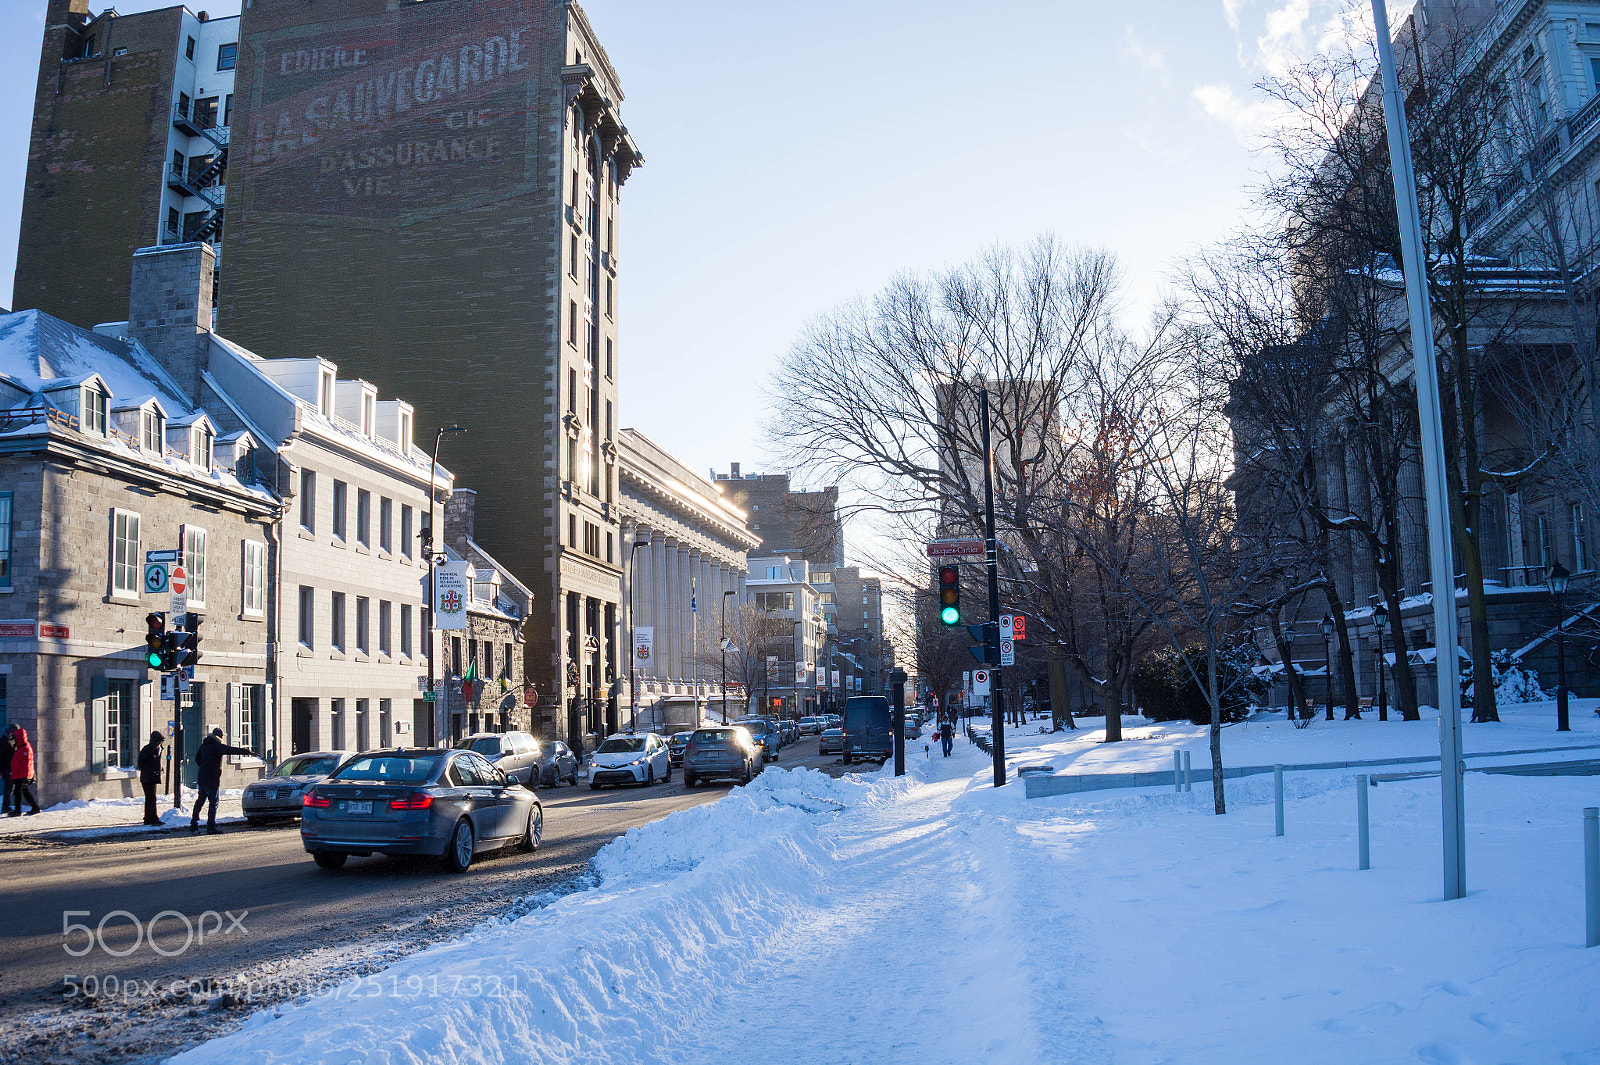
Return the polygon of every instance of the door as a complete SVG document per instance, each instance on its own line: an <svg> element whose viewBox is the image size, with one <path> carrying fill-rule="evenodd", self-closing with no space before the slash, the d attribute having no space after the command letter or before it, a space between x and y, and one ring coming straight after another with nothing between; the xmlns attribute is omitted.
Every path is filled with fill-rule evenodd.
<svg viewBox="0 0 1600 1065"><path fill-rule="evenodd" d="M517 798L522 789L517 786L502 782L502 773L482 757L474 753L469 756L481 784L483 814L479 816L480 838L501 838L516 832L511 823L520 808Z"/></svg>
<svg viewBox="0 0 1600 1065"><path fill-rule="evenodd" d="M183 781L185 785L192 787L196 786L198 778L197 764L195 760L202 737L202 727L203 717L202 708L195 703L191 693L189 705L182 706L180 711L183 743Z"/></svg>
<svg viewBox="0 0 1600 1065"><path fill-rule="evenodd" d="M291 701L291 731L292 753L304 753L314 750L314 728L316 700L297 698Z"/></svg>

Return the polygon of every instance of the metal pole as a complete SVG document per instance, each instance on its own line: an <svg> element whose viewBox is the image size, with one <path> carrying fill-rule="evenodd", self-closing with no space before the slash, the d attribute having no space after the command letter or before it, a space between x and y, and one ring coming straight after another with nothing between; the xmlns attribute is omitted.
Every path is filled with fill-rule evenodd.
<svg viewBox="0 0 1600 1065"><path fill-rule="evenodd" d="M1183 750L1183 791L1187 793L1192 791L1192 769L1191 752L1187 750Z"/></svg>
<svg viewBox="0 0 1600 1065"><path fill-rule="evenodd" d="M1441 410L1425 254L1404 102L1393 58L1385 0L1372 0L1384 92L1384 107L1408 302L1423 464L1435 630L1437 697L1441 718L1441 799L1443 838L1443 893L1446 900L1460 899L1466 895L1466 871L1462 742L1459 699L1458 621L1454 590L1453 556Z"/></svg>
<svg viewBox="0 0 1600 1065"><path fill-rule="evenodd" d="M1586 948L1600 946L1600 807L1584 808L1584 839L1586 906Z"/></svg>
<svg viewBox="0 0 1600 1065"><path fill-rule="evenodd" d="M423 545L428 565L428 689L433 696L434 740L436 744L448 745L446 734L448 722L447 707L436 689L435 663L437 656L437 626L435 576L437 563L435 547L437 543L435 510L436 474L442 437L445 433L466 431L461 426L441 427L437 430L430 468L429 503L429 521Z"/></svg>
<svg viewBox="0 0 1600 1065"><path fill-rule="evenodd" d="M726 590L723 594L721 606L721 645L722 723L727 724L726 658L727 643L726 634L726 605L729 597L737 594L737 590Z"/></svg>
<svg viewBox="0 0 1600 1065"><path fill-rule="evenodd" d="M1388 721L1388 713L1385 672L1386 668L1383 646L1383 629L1378 627L1378 654L1376 669L1378 674L1379 694L1378 699L1379 721Z"/></svg>
<svg viewBox="0 0 1600 1065"><path fill-rule="evenodd" d="M905 716L904 707L904 690L907 674L903 671L897 669L890 674L890 681L892 701L892 727L894 731L893 744L894 776L905 775L906 749L904 731Z"/></svg>
<svg viewBox="0 0 1600 1065"><path fill-rule="evenodd" d="M1570 731L1569 712L1569 698L1565 670L1564 619L1564 610L1561 597L1557 596L1558 613L1557 644L1558 666L1558 690L1557 694L1558 730L1563 732Z"/></svg>
<svg viewBox="0 0 1600 1065"><path fill-rule="evenodd" d="M991 622L998 628L1000 612L994 503L989 393L986 388L980 390L981 439L983 451L985 503L985 542L989 600ZM998 659L991 666L993 676L991 718L994 786L999 787L1006 785L1004 754L1004 689Z"/></svg>
<svg viewBox="0 0 1600 1065"><path fill-rule="evenodd" d="M1359 870L1369 870L1371 866L1370 861L1369 802L1368 796L1369 780L1368 774L1360 774L1356 776L1357 788L1358 846Z"/></svg>
<svg viewBox="0 0 1600 1065"><path fill-rule="evenodd" d="M1274 766L1275 836L1282 837L1285 833L1284 797L1283 788L1283 767L1280 763Z"/></svg>
<svg viewBox="0 0 1600 1065"><path fill-rule="evenodd" d="M1180 752L1175 750L1173 753L1173 779L1175 793L1181 793L1183 789L1182 784L1182 757Z"/></svg>
<svg viewBox="0 0 1600 1065"><path fill-rule="evenodd" d="M1331 682L1331 666L1329 642L1329 638L1325 633L1323 637L1324 649L1325 713L1325 720L1331 721L1335 719L1332 705Z"/></svg>
<svg viewBox="0 0 1600 1065"><path fill-rule="evenodd" d="M642 544L638 539L637 525L634 534L635 538L630 548L628 572L628 590L629 644L630 722L629 733L635 731L637 724L638 704L638 695L636 675L637 655L634 587L636 579L636 552L642 546L648 546L648 542Z"/></svg>

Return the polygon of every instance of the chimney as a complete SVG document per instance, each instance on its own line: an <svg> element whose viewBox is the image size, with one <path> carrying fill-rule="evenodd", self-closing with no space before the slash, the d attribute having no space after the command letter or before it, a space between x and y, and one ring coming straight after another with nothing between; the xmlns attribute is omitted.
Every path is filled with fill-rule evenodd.
<svg viewBox="0 0 1600 1065"><path fill-rule="evenodd" d="M475 514L476 490L456 488L444 505L444 543L464 554L466 541L475 537Z"/></svg>
<svg viewBox="0 0 1600 1065"><path fill-rule="evenodd" d="M215 252L208 243L199 242L140 249L134 253L131 277L128 330L175 379L193 401L201 394L200 371L205 368L213 317L214 298Z"/></svg>
<svg viewBox="0 0 1600 1065"><path fill-rule="evenodd" d="M736 462L730 463L730 479L740 479L740 463Z"/></svg>

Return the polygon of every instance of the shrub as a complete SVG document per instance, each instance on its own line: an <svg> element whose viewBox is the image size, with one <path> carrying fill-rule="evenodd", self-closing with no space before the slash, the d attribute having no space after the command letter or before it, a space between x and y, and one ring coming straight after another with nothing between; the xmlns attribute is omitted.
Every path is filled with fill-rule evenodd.
<svg viewBox="0 0 1600 1065"><path fill-rule="evenodd" d="M1147 654L1136 665L1133 678L1134 694L1145 715L1156 721L1186 720L1199 725L1210 724L1210 711L1205 693L1191 673L1185 661L1194 663L1195 671L1204 676L1206 655L1201 645L1188 645L1181 654L1174 648L1164 648ZM1221 709L1223 722L1240 721L1248 712L1249 706L1265 697L1264 684L1251 670L1257 653L1250 645L1236 645L1219 649Z"/></svg>

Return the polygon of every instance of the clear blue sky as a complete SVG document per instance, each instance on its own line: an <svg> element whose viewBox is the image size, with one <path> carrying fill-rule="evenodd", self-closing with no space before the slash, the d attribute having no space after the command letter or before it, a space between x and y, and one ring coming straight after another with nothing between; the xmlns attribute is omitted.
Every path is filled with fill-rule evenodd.
<svg viewBox="0 0 1600 1065"><path fill-rule="evenodd" d="M586 9L623 80L625 121L647 158L626 187L620 232L622 424L636 427L696 468L761 467L760 430L768 368L808 317L882 285L894 272L956 264L994 242L1021 242L1047 229L1066 241L1110 247L1124 262L1134 315L1153 302L1175 258L1239 225L1249 208L1248 190L1265 161L1249 149L1262 116L1249 88L1270 66L1311 48L1332 21L1367 6L1333 0L1158 0L1137 4L1052 0L814 0L801 4L723 0L587 0ZM0 73L0 303L9 298L44 0L0 0L0 28L10 61ZM238 2L197 3L216 15L237 14ZM170 5L149 0L123 0L123 13Z"/></svg>

